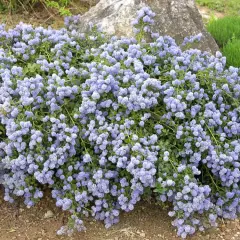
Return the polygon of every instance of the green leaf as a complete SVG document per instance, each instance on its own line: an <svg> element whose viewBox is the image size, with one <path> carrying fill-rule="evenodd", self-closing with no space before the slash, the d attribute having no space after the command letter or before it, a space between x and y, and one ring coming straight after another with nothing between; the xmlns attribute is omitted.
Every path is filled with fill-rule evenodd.
<svg viewBox="0 0 240 240"><path fill-rule="evenodd" d="M156 187L154 190L154 192L161 194L165 193L167 189L163 187L162 186L159 182L158 184L157 182Z"/></svg>

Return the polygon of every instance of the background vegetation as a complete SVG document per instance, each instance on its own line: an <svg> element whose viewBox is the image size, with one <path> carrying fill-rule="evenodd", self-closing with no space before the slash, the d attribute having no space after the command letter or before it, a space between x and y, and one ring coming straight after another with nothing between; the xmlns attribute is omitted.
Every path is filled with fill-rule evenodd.
<svg viewBox="0 0 240 240"><path fill-rule="evenodd" d="M9 12L11 13L20 11L24 10L25 11L34 10L35 7L41 5L46 8L50 10L57 10L60 15L66 16L71 15L70 9L69 8L71 0L0 0L0 11L3 12Z"/></svg>
<svg viewBox="0 0 240 240"><path fill-rule="evenodd" d="M226 17L219 19L211 19L207 25L208 30L214 38L221 49L222 49L223 55L227 57L227 65L230 66L240 67L240 57L239 59L240 53L240 16L226 16Z"/></svg>
<svg viewBox="0 0 240 240"><path fill-rule="evenodd" d="M227 65L230 66L240 67L240 39L235 39L231 40L224 46L222 50L223 54L227 59Z"/></svg>
<svg viewBox="0 0 240 240"><path fill-rule="evenodd" d="M239 15L240 13L240 1L238 0L196 0L197 3L201 6L205 6L213 10L214 10L225 13L229 15Z"/></svg>
<svg viewBox="0 0 240 240"><path fill-rule="evenodd" d="M217 43L220 47L222 47L227 44L228 41L234 37L236 38L240 38L240 17L232 16L226 16L226 17L219 19L214 19L214 18L208 22L207 27L208 30L215 39Z"/></svg>

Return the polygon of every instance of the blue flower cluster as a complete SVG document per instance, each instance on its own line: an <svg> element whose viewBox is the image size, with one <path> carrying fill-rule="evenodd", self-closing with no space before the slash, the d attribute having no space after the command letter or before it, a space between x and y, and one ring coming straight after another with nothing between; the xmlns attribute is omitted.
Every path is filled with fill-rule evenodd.
<svg viewBox="0 0 240 240"><path fill-rule="evenodd" d="M133 23L136 29L136 38L113 37L109 38L92 26L89 33L80 33L72 26L79 21L80 17L71 17L66 20L67 28L57 30L21 24L10 30L0 27L0 119L7 135L0 141L0 167L4 168L4 174L0 178L5 190L5 201L13 202L16 196L24 197L26 205L30 207L43 197L43 186L50 188L57 206L71 213L68 227L64 226L57 232L71 234L74 228L80 231L85 229L81 217L92 216L96 219L104 221L106 228L118 222L120 211L132 211L136 203L147 195L154 195L158 201L173 203L169 215L174 217L173 224L178 230L178 235L184 238L198 230L202 231L211 226L216 226L218 217L233 219L240 213L240 165L239 161L240 151L240 79L239 68L225 68L226 59L219 52L215 55L195 49L182 49L171 37L152 34L152 42L143 41L143 33L150 32L150 26L153 22L154 13L148 8L143 8ZM201 35L184 39L182 46L188 45L202 36Z"/></svg>

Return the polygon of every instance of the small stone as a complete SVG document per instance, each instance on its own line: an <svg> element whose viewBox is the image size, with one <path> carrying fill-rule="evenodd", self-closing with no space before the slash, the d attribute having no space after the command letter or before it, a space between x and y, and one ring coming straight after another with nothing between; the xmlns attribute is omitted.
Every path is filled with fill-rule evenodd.
<svg viewBox="0 0 240 240"><path fill-rule="evenodd" d="M45 219L52 218L54 215L52 211L50 210L48 210L44 215L44 217Z"/></svg>
<svg viewBox="0 0 240 240"><path fill-rule="evenodd" d="M41 232L42 237L43 236L47 235L46 234L46 233L43 229Z"/></svg>
<svg viewBox="0 0 240 240"><path fill-rule="evenodd" d="M145 237L147 235L143 232L141 232L140 235L140 237Z"/></svg>

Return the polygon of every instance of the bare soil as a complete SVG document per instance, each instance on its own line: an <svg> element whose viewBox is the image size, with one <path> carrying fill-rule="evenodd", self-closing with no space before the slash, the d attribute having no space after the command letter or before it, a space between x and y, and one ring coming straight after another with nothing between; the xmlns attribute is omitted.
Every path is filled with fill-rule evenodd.
<svg viewBox="0 0 240 240"><path fill-rule="evenodd" d="M38 4L35 8L28 9L24 8L21 12L16 12L12 14L10 13L1 13L0 11L0 24L5 23L8 28L15 27L19 22L23 22L35 26L41 26L39 25L46 27L50 26L54 28L60 28L64 26L64 17L60 16L57 11L52 10L48 9L42 5ZM84 14L91 6L91 1L87 2L83 0L72 0L71 3L70 9L73 15L82 14Z"/></svg>
<svg viewBox="0 0 240 240"><path fill-rule="evenodd" d="M208 20L211 19L212 15L213 16L217 18L221 18L225 16L225 14L224 13L209 9L209 8L202 6L198 6L198 9L200 13L202 16L204 22L210 21Z"/></svg>
<svg viewBox="0 0 240 240"><path fill-rule="evenodd" d="M75 233L72 237L62 236L57 236L56 231L67 222L68 213L64 212L55 206L54 200L47 196L35 206L29 209L25 207L21 201L17 203L13 204L6 203L3 199L3 194L1 191L0 198L0 240L85 240L178 240L175 229L171 225L171 219L163 208L153 202L140 202L132 212L128 213L122 213L120 217L120 222L109 229L105 229L104 224L91 218L85 219L85 224L87 228L86 232ZM197 234L189 239L194 240L240 240L240 227L239 220L235 221L225 221L220 222L220 227L212 229L206 232ZM52 214L46 214L50 212Z"/></svg>

